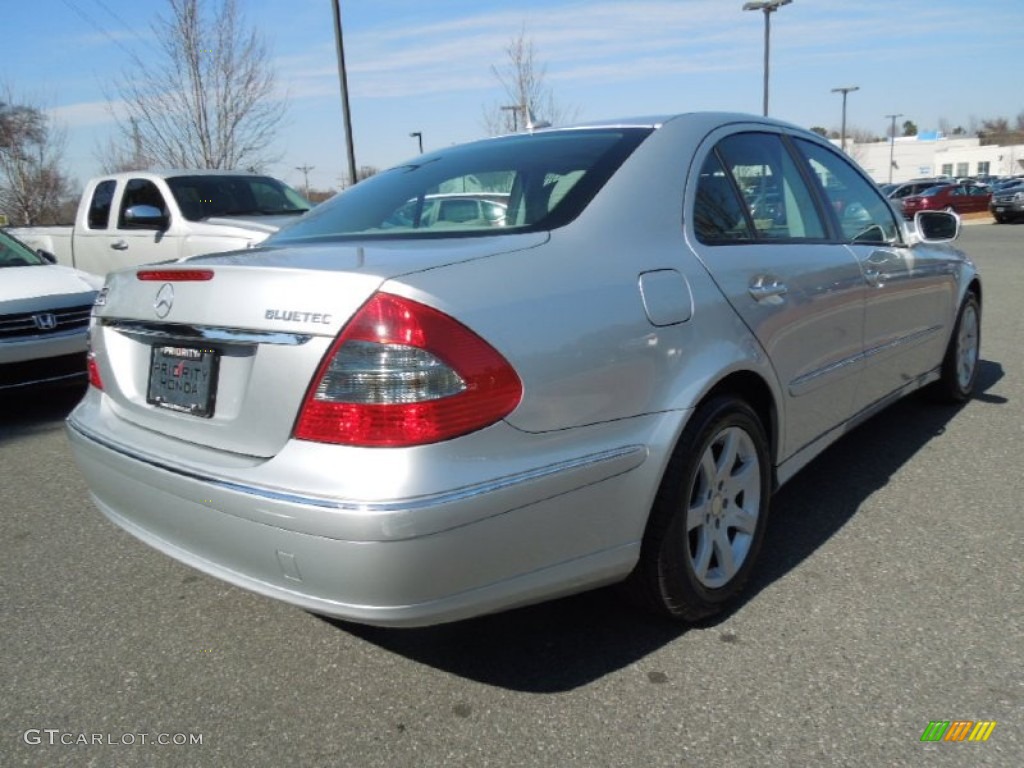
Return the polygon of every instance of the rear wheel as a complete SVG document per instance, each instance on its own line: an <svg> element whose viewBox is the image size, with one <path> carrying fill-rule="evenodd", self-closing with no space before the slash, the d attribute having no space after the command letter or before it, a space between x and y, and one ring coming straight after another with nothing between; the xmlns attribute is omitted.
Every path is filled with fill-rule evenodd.
<svg viewBox="0 0 1024 768"><path fill-rule="evenodd" d="M940 378L936 385L936 391L942 400L958 403L963 402L970 398L976 381L980 351L981 322L980 317L980 303L976 294L972 291L967 293L960 308L958 318L943 361Z"/></svg>
<svg viewBox="0 0 1024 768"><path fill-rule="evenodd" d="M663 477L644 538L640 561L629 582L634 597L650 609L676 619L695 621L717 612L735 598L747 581L763 539L770 499L770 459L765 432L757 415L745 402L733 397L717 397L698 409L684 431Z"/></svg>

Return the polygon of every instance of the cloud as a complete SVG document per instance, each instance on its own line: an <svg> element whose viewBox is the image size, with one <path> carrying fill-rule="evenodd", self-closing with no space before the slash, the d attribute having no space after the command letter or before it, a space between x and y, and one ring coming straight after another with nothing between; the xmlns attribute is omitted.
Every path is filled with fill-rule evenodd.
<svg viewBox="0 0 1024 768"><path fill-rule="evenodd" d="M115 114L122 113L121 102L93 101L64 105L46 110L57 122L72 128L110 124L116 122Z"/></svg>

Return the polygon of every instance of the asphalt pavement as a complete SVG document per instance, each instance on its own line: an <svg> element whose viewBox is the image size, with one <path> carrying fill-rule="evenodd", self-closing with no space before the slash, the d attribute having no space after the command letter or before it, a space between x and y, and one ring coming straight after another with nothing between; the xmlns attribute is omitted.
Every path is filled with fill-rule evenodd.
<svg viewBox="0 0 1024 768"><path fill-rule="evenodd" d="M744 602L730 614L688 630L639 615L609 589L485 618L430 629L389 631L330 621L227 585L180 565L118 530L95 510L70 455L62 423L79 392L4 400L0 410L0 766L948 766L1024 766L1024 513L1024 226L985 225L966 227L959 245L975 257L985 279L980 393L963 408L943 407L912 396L861 426L809 466L777 495L762 557ZM986 742L921 742L931 721L995 721Z"/></svg>

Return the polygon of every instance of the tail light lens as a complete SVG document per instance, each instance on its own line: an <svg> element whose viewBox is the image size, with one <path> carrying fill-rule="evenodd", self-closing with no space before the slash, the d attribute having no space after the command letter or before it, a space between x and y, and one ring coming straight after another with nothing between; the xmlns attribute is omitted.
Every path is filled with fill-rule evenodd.
<svg viewBox="0 0 1024 768"><path fill-rule="evenodd" d="M332 345L318 371L299 414L294 434L297 439L369 447L393 447L429 444L469 433L501 420L517 406L523 393L520 379L509 363L490 345L459 322L433 308L399 296L378 292L359 310Z"/></svg>

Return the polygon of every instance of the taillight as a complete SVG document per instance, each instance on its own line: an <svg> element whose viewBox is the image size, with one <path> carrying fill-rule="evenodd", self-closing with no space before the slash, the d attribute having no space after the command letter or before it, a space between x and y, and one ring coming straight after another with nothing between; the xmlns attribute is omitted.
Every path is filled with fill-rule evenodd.
<svg viewBox="0 0 1024 768"><path fill-rule="evenodd" d="M103 390L103 383L93 351L89 351L87 355L87 362L88 380L90 385L100 390Z"/></svg>
<svg viewBox="0 0 1024 768"><path fill-rule="evenodd" d="M456 320L426 305L393 294L377 293L358 311L332 345L319 368L301 409L293 435L299 439L357 446L390 447L419 445L445 440L483 428L502 419L519 404L523 386L510 364L490 345Z"/></svg>

